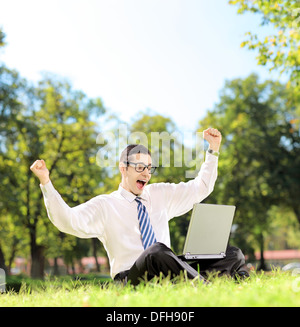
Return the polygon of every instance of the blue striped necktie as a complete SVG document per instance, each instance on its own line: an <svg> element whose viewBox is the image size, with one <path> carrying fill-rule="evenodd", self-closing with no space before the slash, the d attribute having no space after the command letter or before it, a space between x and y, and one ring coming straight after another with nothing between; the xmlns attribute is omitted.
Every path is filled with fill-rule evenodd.
<svg viewBox="0 0 300 327"><path fill-rule="evenodd" d="M138 217L140 228L143 246L145 250L146 249L153 244L157 242L155 236L154 231L151 224L148 213L145 206L142 204L141 199L140 197L136 197L135 200L138 204L137 209L138 213Z"/></svg>

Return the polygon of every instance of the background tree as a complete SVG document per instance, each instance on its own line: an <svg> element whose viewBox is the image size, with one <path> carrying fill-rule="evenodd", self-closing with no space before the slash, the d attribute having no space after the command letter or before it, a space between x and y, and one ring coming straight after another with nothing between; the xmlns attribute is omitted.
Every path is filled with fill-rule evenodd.
<svg viewBox="0 0 300 327"><path fill-rule="evenodd" d="M23 250L26 251L26 237L22 239L22 228L23 224L20 212L23 208L19 207L16 195L18 182L17 177L13 168L16 163L12 157L10 157L13 150L14 144L18 143L19 130L24 130L25 126L29 122L22 118L25 116L25 107L20 99L22 97L24 102L29 100L32 94L25 80L21 78L17 72L9 69L2 63L0 63L0 178L1 182L0 191L0 267L4 269L9 273L13 259L19 247L22 246ZM5 45L5 35L0 28L0 47Z"/></svg>
<svg viewBox="0 0 300 327"><path fill-rule="evenodd" d="M294 92L278 82L268 81L259 84L257 75L253 74L244 80L238 79L227 81L224 88L220 94L220 101L199 124L201 130L205 126L214 125L222 131L223 138L222 142L218 181L211 199L218 203L237 205L237 211L235 221L237 228L234 235L234 239L241 248L247 248L248 253L254 250L253 240L258 244L262 254L264 249L264 239L269 230L272 219L268 212L273 205L280 205L288 207L293 210L300 223L298 212L299 201L293 192L299 195L300 177L300 142L299 133L294 129L290 122L295 115L296 105L292 103L290 94ZM263 254L260 266L264 267Z"/></svg>
<svg viewBox="0 0 300 327"><path fill-rule="evenodd" d="M258 35L251 32L247 33L248 39L242 42L241 47L247 46L251 50L258 49L257 63L260 65L268 65L270 70L277 69L282 73L286 73L289 77L290 82L296 89L297 94L300 90L300 4L298 0L274 0L270 1L258 0L230 0L229 3L238 6L238 13L242 14L246 12L250 12L261 15L262 19L262 25L269 25L274 27L274 34L267 36L263 39L259 39Z"/></svg>
<svg viewBox="0 0 300 327"><path fill-rule="evenodd" d="M22 239L28 237L31 259L31 277L42 277L44 272L44 255L54 247L59 255L63 253L58 249L58 243L62 242L62 238L58 237L59 233L48 221L37 179L29 172L29 166L38 158L42 158L46 161L55 185L67 203L71 206L84 202L97 194L98 185L101 180L101 169L95 164L96 146L95 142L97 133L96 125L91 118L104 114L104 109L100 99L89 99L81 92L73 91L69 83L60 81L53 77L46 77L39 83L38 87L29 87L18 81L18 75L2 67L1 129L1 156L0 169L2 180L1 187L1 202L6 205L2 206L12 217L13 222L12 227L16 233L16 226L23 226ZM2 211L2 220L7 221L4 211Z"/></svg>

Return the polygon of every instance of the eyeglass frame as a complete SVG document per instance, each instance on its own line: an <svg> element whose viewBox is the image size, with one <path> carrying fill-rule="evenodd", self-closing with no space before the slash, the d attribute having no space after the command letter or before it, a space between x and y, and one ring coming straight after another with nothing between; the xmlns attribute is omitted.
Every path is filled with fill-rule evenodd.
<svg viewBox="0 0 300 327"><path fill-rule="evenodd" d="M130 165L134 165L135 171L139 173L145 172L143 171L147 168L149 173L152 175L155 171L157 167L150 165L152 164L146 165L145 164L141 162L136 162L138 163L127 161L122 162L128 165L126 166ZM137 169L137 165L139 164L144 166L143 170L139 171Z"/></svg>

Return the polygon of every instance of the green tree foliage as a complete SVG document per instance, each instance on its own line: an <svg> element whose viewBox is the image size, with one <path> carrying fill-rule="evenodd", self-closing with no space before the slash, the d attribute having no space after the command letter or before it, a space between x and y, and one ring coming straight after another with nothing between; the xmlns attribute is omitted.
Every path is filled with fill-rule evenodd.
<svg viewBox="0 0 300 327"><path fill-rule="evenodd" d="M238 227L235 233L235 240L242 248L254 246L243 242L253 238L263 251L264 237L268 231L272 218L267 211L274 205L282 205L293 210L300 224L299 205L300 171L300 138L299 133L290 122L296 115L296 106L291 95L294 92L278 82L268 81L259 84L257 75L253 74L244 80L238 79L226 82L224 89L220 92L220 101L199 124L201 129L205 126L214 125L222 131L223 137L219 169L219 175L216 187L212 200L219 203L232 204L238 206L235 221Z"/></svg>
<svg viewBox="0 0 300 327"><path fill-rule="evenodd" d="M270 65L270 70L279 69L281 73L286 72L290 77L291 83L296 87L296 91L300 92L300 3L298 0L271 0L267 1L263 0L230 0L229 3L238 6L238 13L241 14L246 12L250 12L262 15L262 25L270 24L275 28L276 34L267 36L261 40L258 35L250 32L247 33L248 39L242 42L241 47L247 46L250 49L258 49L257 63L260 65Z"/></svg>
<svg viewBox="0 0 300 327"><path fill-rule="evenodd" d="M5 38L5 35L1 28L0 29L0 48L4 46L5 44L5 40L4 42Z"/></svg>
<svg viewBox="0 0 300 327"><path fill-rule="evenodd" d="M19 99L22 93L24 102L28 100L27 94L31 94L26 85L25 81L20 78L17 72L10 70L1 64L0 69L0 178L1 182L0 189L0 249L3 259L1 265L6 268L4 256L5 248L7 249L7 258L8 270L16 252L21 245L24 249L25 240L21 242L21 238L23 233L23 226L22 213L24 206L19 204L17 195L19 184L16 168L18 163L15 161L17 145L19 138L19 130L22 130L28 122L24 117L25 113L24 105ZM23 195L27 191L23 190Z"/></svg>
<svg viewBox="0 0 300 327"><path fill-rule="evenodd" d="M2 183L0 187L1 217L3 229L0 233L5 234L10 250L16 248L18 244L27 240L29 246L31 259L31 277L42 277L44 270L43 264L45 254L55 252L57 256L63 255L64 251L70 251L72 244L76 245L70 236L62 236L49 221L47 217L37 179L29 172L29 167L36 159L41 158L46 161L56 188L70 206L77 205L86 201L97 194L98 186L103 176L100 168L95 164L97 127L90 117L104 115L104 109L100 99L89 99L82 92L74 91L68 82L63 82L52 76L44 78L37 87L29 87L25 81L20 79L17 73L9 70L5 66L1 66L0 75L0 111L1 119L0 130L1 144L0 171ZM13 235L13 239L7 238L9 234Z"/></svg>

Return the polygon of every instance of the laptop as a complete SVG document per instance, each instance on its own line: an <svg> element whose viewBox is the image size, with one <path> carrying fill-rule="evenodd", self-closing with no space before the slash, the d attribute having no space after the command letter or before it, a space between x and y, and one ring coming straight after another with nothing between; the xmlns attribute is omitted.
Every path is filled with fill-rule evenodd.
<svg viewBox="0 0 300 327"><path fill-rule="evenodd" d="M183 255L179 256L182 260L205 259L220 259L226 257L226 250L230 234L233 219L236 207L231 205L221 205L197 203L193 207L192 215L190 221L187 234L183 252Z"/></svg>

